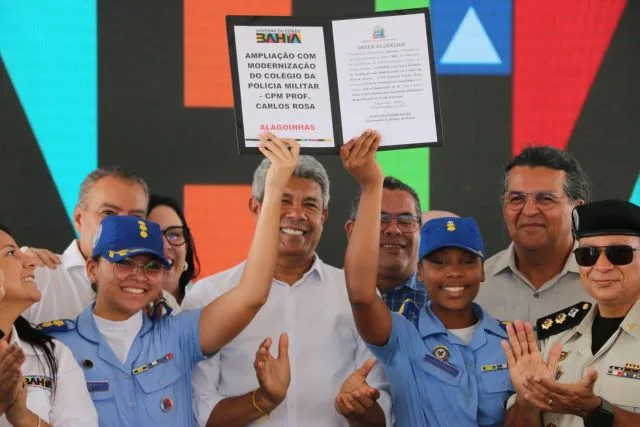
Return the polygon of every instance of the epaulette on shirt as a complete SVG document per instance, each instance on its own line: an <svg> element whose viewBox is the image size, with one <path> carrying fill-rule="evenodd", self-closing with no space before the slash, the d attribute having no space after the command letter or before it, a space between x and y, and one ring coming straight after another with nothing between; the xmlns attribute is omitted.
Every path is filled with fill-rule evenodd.
<svg viewBox="0 0 640 427"><path fill-rule="evenodd" d="M75 322L71 320L67 319L57 319L59 320L47 321L39 324L34 328L46 333L53 332L65 332L75 330L76 326Z"/></svg>
<svg viewBox="0 0 640 427"><path fill-rule="evenodd" d="M581 302L546 316L539 318L536 323L537 336L538 340L543 340L549 337L569 329L578 325L586 315L593 304L586 302Z"/></svg>
<svg viewBox="0 0 640 427"><path fill-rule="evenodd" d="M506 332L507 325L509 325L513 323L510 321L501 321L496 319L500 327Z"/></svg>
<svg viewBox="0 0 640 427"><path fill-rule="evenodd" d="M398 312L402 316L409 320L417 327L418 325L418 321L420 309L416 303L412 299L409 298L405 299Z"/></svg>

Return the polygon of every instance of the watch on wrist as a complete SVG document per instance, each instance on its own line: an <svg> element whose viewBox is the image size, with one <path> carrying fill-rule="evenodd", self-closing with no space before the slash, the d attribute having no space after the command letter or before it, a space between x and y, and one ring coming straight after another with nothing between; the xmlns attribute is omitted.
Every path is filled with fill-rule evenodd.
<svg viewBox="0 0 640 427"><path fill-rule="evenodd" d="M609 427L613 426L614 418L614 411L613 407L610 402L601 397L601 402L600 406L590 413L588 415L584 423L585 427Z"/></svg>

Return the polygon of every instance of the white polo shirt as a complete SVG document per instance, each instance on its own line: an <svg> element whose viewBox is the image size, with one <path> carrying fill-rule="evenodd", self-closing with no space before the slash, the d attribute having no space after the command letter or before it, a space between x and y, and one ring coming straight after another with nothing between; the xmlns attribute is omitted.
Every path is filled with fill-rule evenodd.
<svg viewBox="0 0 640 427"><path fill-rule="evenodd" d="M348 421L336 412L334 403L342 382L372 356L357 332L348 299L343 271L325 264L317 258L312 267L296 284L291 285L274 279L266 303L247 327L212 358L199 363L193 371L192 380L194 396L194 408L199 425L204 426L215 406L224 398L242 395L257 388L258 384L253 363L260 344L267 336L273 339L272 354L277 357L279 334L288 332L291 381L285 400L268 416L257 420L248 426L277 427L328 427L348 427ZM244 262L232 268L201 280L186 295L183 305L184 310L203 307L238 284L245 266ZM378 402L385 414L387 426L392 426L390 394L382 366L378 363L368 376L368 383L382 391Z"/></svg>
<svg viewBox="0 0 640 427"><path fill-rule="evenodd" d="M75 319L83 309L95 301L95 292L91 289L91 284L86 272L86 262L79 248L77 240L73 240L61 256L61 264L53 269L46 267L37 267L34 272L36 283L42 295L40 302L34 304L21 315L32 324L36 325L43 322L59 319ZM173 315L181 311L179 304L169 292L163 291L164 297L173 309Z"/></svg>
<svg viewBox="0 0 640 427"><path fill-rule="evenodd" d="M60 341L54 340L55 346L54 353L58 366L55 394L52 394L53 385L44 354L40 349L36 349L27 343L20 340L14 326L12 330L11 344L16 343L23 351L25 355L25 362L21 368L27 388L27 408L52 426L71 426L75 427L98 426L98 417L86 385L84 374L74 358L70 350ZM10 427L5 415L0 415L0 427Z"/></svg>
<svg viewBox="0 0 640 427"><path fill-rule="evenodd" d="M525 322L530 322L535 326L537 319L551 313L581 301L593 302L593 298L586 292L581 284L578 265L572 252L568 258L561 272L538 289L519 271L516 265L513 242L509 247L489 258L484 264L485 280L481 285L475 302L497 319L504 321L512 321L519 319ZM577 248L577 242L573 249Z"/></svg>

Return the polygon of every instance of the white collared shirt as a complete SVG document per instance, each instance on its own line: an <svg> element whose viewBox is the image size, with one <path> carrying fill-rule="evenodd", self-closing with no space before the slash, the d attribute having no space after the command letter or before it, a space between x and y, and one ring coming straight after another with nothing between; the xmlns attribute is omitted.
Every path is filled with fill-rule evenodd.
<svg viewBox="0 0 640 427"><path fill-rule="evenodd" d="M291 286L274 279L266 303L247 327L233 340L210 359L199 363L193 371L194 408L199 425L204 426L215 406L224 398L243 395L257 388L258 383L253 365L256 352L264 338L273 338L272 353L277 358L279 335L285 331L289 336L289 355L291 370L291 380L286 399L267 417L250 424L268 427L315 427L348 426L347 420L336 412L334 402L343 381L364 363L371 355L357 332L347 295L343 270L325 264L317 258L312 267L300 280ZM244 261L235 267L197 282L186 296L182 306L184 310L203 307L239 283L245 265ZM377 365L368 377L368 384L382 390L378 401L386 416L387 426L391 426L391 403L386 380L381 366Z"/></svg>
<svg viewBox="0 0 640 427"><path fill-rule="evenodd" d="M581 301L593 302L593 298L586 292L581 284L578 266L572 252L569 256L561 272L537 290L525 276L516 268L514 246L512 242L508 248L496 254L487 260L484 265L485 281L481 284L479 292L475 300L480 306L494 317L502 321L512 321L519 319L525 322L531 322L534 326L539 318ZM573 249L577 248L577 242Z"/></svg>
<svg viewBox="0 0 640 427"><path fill-rule="evenodd" d="M15 327L12 329L11 344L16 343L23 351L25 355L25 361L21 368L27 386L27 408L52 426L98 426L98 417L87 389L83 372L75 360L70 350L60 341L54 340L55 346L54 354L58 365L57 380L55 387L55 396L52 392L53 384L46 360L43 352L20 340ZM0 415L0 427L10 427L5 415Z"/></svg>
<svg viewBox="0 0 640 427"><path fill-rule="evenodd" d="M22 314L33 326L43 322L59 319L75 319L81 311L95 301L95 292L91 289L91 284L86 272L86 262L79 248L77 240L73 240L61 256L61 264L53 269L46 267L37 267L34 272L36 283L42 295L40 302L34 304ZM169 292L163 291L164 297L173 309L173 314L178 314L181 310L175 299Z"/></svg>

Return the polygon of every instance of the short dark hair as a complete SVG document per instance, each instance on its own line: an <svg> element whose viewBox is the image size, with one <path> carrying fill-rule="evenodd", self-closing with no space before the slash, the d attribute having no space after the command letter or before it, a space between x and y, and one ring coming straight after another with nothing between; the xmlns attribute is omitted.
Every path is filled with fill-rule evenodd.
<svg viewBox="0 0 640 427"><path fill-rule="evenodd" d="M200 271L200 262L197 254L195 242L192 234L188 226L185 216L179 203L173 198L151 193L147 212L147 216L156 206L166 206L172 209L177 214L185 228L186 245L186 255L185 260L188 265L186 270L180 276L179 281L180 299L185 297L186 287L190 281L199 275Z"/></svg>
<svg viewBox="0 0 640 427"><path fill-rule="evenodd" d="M559 170L566 172L566 177L563 187L565 193L568 198L575 201L584 199L585 203L590 202L592 196L591 181L577 160L571 153L549 146L529 146L511 160L505 167L501 197L506 193L508 185L508 178L510 170L517 166L538 167L545 167L550 169Z"/></svg>
<svg viewBox="0 0 640 427"><path fill-rule="evenodd" d="M422 216L421 206L419 197L416 191L412 187L400 180L396 178L391 176L384 177L383 186L384 189L393 190L399 190L404 191L410 194L414 200L415 204L416 213L419 218L423 217ZM353 201L352 201L350 218L353 219L356 217L358 209L361 196L360 190L357 194Z"/></svg>

